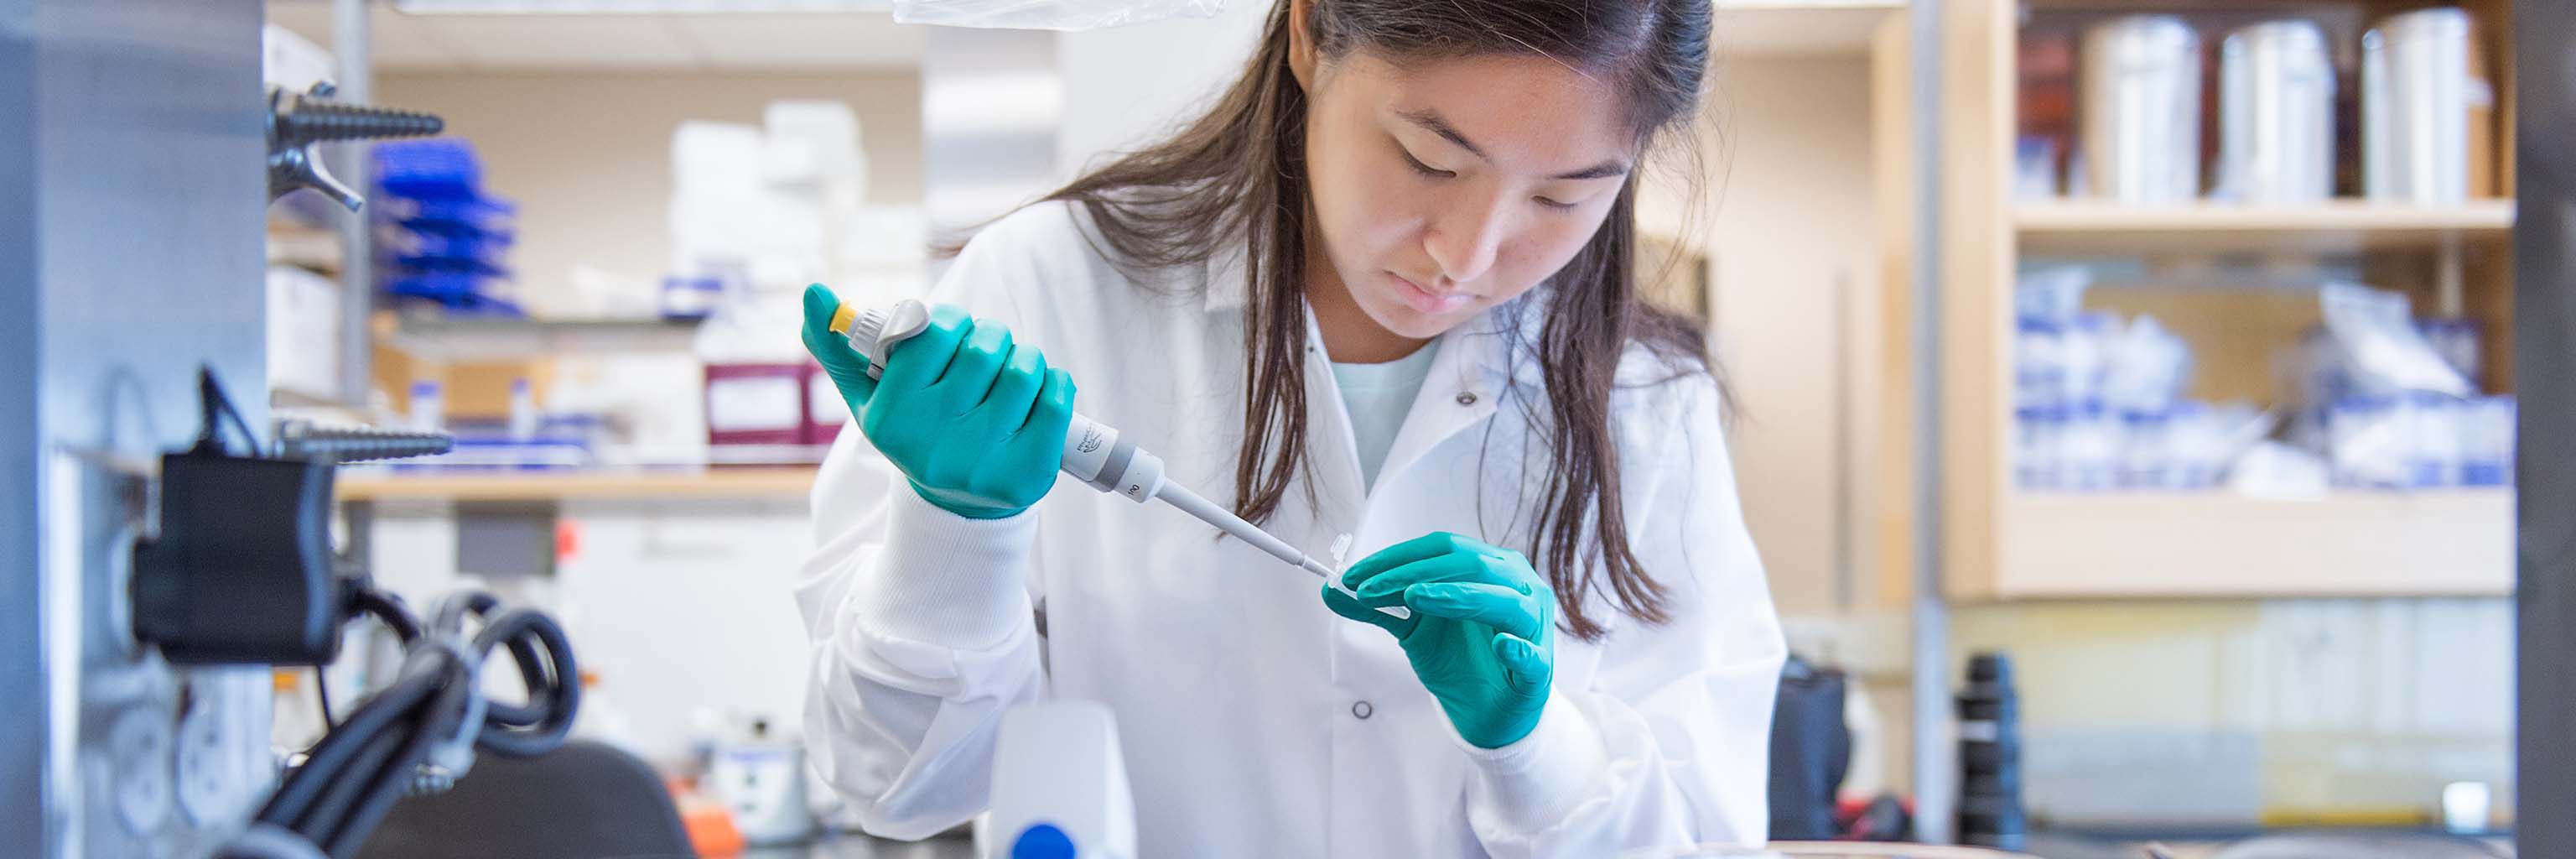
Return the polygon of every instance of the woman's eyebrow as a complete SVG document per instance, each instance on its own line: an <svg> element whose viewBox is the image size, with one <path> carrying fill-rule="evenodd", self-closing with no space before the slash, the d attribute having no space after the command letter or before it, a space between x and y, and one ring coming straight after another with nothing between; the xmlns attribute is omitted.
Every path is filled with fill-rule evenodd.
<svg viewBox="0 0 2576 859"><path fill-rule="evenodd" d="M1452 142L1479 158L1490 162L1491 158L1479 147L1456 130L1434 111L1427 109L1418 110L1398 111L1397 116L1434 133Z"/></svg>
<svg viewBox="0 0 2576 859"><path fill-rule="evenodd" d="M1605 178L1624 175L1630 170L1628 165L1614 159L1602 162L1579 170L1553 176L1552 180L1583 180Z"/></svg>
<svg viewBox="0 0 2576 859"><path fill-rule="evenodd" d="M1396 111L1396 116L1444 138L1464 149L1480 159L1488 162L1492 160L1488 154L1449 124L1432 109ZM1585 180L1624 175L1630 170L1629 165L1613 158L1579 170L1552 176L1550 180Z"/></svg>

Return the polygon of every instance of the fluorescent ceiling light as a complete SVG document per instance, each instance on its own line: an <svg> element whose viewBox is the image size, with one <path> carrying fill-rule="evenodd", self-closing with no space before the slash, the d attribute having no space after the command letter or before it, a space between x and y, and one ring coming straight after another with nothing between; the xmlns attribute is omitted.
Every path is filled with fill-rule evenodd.
<svg viewBox="0 0 2576 859"><path fill-rule="evenodd" d="M410 14L487 14L570 15L610 14L831 13L890 12L892 0L393 0L396 10Z"/></svg>

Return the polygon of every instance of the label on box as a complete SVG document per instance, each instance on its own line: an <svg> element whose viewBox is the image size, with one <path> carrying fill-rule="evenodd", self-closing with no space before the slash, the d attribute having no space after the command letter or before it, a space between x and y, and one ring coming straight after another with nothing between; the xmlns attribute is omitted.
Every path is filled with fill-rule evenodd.
<svg viewBox="0 0 2576 859"><path fill-rule="evenodd" d="M707 383L708 424L711 431L720 433L792 430L802 427L804 408L797 379L791 376L710 379Z"/></svg>

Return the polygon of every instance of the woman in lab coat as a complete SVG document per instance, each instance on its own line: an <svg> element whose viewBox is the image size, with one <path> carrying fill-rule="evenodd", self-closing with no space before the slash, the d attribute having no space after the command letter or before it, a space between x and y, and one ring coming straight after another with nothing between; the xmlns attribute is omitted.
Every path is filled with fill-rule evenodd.
<svg viewBox="0 0 2576 859"><path fill-rule="evenodd" d="M1641 304L1634 279L1636 173L1659 133L1683 128L1699 96L1710 33L1708 0L1282 0L1244 74L1192 125L992 224L973 239L934 289L934 325L890 350L880 381L826 325L835 299L810 291L805 340L860 417L831 452L813 496L819 542L797 593L811 642L808 754L875 834L918 839L984 810L1001 712L1052 695L1105 702L1118 721L1143 856L1604 856L1632 846L1764 840L1767 733L1783 646L1758 559L1743 526L1721 427L1722 394L1698 330ZM1058 481L1057 465L1078 379L1081 410L1166 458L1170 475L1321 558L1347 533L1356 600L1176 511Z"/></svg>

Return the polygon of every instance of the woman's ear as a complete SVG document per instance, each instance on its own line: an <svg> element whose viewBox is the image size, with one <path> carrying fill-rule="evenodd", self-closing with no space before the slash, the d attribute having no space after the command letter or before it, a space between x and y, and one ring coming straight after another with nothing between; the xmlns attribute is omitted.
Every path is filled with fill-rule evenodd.
<svg viewBox="0 0 2576 859"><path fill-rule="evenodd" d="M1290 0L1288 27L1288 61L1293 78L1301 89L1311 96L1317 59L1316 48L1308 23L1313 0Z"/></svg>

